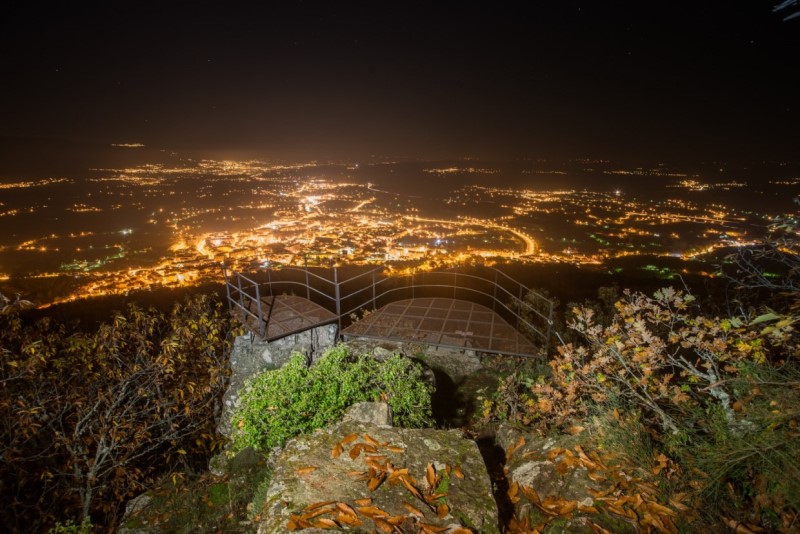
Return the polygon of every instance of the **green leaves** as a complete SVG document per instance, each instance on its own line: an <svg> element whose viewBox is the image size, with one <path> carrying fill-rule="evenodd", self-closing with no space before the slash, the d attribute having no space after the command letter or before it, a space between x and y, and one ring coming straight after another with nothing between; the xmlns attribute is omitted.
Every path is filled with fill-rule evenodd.
<svg viewBox="0 0 800 534"><path fill-rule="evenodd" d="M750 326L755 325L762 323L776 320L780 318L780 316L772 312L768 312L758 316L750 322Z"/></svg>
<svg viewBox="0 0 800 534"><path fill-rule="evenodd" d="M395 423L401 426L419 427L431 424L431 388L422 381L422 370L419 365L405 358L394 356L382 362L363 355L351 356L346 345L339 345L326 352L324 356L311 367L307 367L303 356L296 353L282 369L263 372L251 381L242 395L240 405L233 417L235 448L251 446L263 450L280 445L293 436L322 427L340 418L348 407L357 402L385 399L391 407Z"/></svg>

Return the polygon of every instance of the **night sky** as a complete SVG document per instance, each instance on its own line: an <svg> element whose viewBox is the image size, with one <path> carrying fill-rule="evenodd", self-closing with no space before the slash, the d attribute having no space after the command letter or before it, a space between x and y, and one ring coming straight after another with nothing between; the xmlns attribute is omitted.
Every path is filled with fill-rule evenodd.
<svg viewBox="0 0 800 534"><path fill-rule="evenodd" d="M271 157L347 159L369 156L423 158L603 158L666 161L798 159L800 139L797 73L800 62L800 18L787 21L771 11L777 0L709 2L532 1L525 7L499 3L382 2L313 4L287 1L277 2L106 2L95 5L81 2L4 6L0 21L2 80L0 87L0 132L3 142L20 138L47 138L84 143L143 143L152 147L246 153Z"/></svg>

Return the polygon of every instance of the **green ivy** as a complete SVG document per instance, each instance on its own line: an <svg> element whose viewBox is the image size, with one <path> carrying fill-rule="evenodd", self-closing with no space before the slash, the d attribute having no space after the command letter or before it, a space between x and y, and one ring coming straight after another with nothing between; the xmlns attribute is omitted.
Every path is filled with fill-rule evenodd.
<svg viewBox="0 0 800 534"><path fill-rule="evenodd" d="M385 399L391 408L395 425L411 427L423 427L432 424L431 409L432 387L422 380L422 367L410 360L396 355L382 362L365 355L351 355L347 345L339 345L330 349L312 366L308 368L302 355L296 353L286 365L279 369L259 374L250 381L241 398L241 402L232 419L234 429L233 442L236 450L249 446L262 450L282 445L291 437L320 428L341 418L346 408L357 402Z"/></svg>

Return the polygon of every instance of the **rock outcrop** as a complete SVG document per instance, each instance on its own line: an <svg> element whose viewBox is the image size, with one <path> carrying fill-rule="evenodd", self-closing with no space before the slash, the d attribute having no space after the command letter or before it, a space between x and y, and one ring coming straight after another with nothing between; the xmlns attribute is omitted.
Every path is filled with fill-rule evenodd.
<svg viewBox="0 0 800 534"><path fill-rule="evenodd" d="M587 467L596 463L583 452L579 445L579 440L572 436L544 437L535 433L521 431L509 425L503 424L497 430L495 442L506 451L506 476L509 487L509 495L514 505L516 519L523 521L528 520L531 527L546 525L540 531L547 534L566 533L589 534L601 531L592 527L592 523L611 532L622 534L639 532L634 524L606 511L603 501L595 498L606 488L593 480L599 477Z"/></svg>
<svg viewBox="0 0 800 534"><path fill-rule="evenodd" d="M290 440L276 459L272 480L263 503L254 503L262 520L258 530L260 534L282 533L293 529L338 528L355 532L392 531L392 525L409 532L423 523L447 528L451 533L463 529L487 533L499 532L497 509L491 490L491 483L483 460L475 442L465 438L456 430L408 429L363 422L364 406L351 411L346 420L325 429Z"/></svg>

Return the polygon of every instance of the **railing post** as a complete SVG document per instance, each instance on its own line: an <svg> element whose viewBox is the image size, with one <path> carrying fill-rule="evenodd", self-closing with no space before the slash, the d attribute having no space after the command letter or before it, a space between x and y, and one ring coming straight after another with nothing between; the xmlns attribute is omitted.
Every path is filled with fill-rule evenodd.
<svg viewBox="0 0 800 534"><path fill-rule="evenodd" d="M305 282L307 293L307 300L310 300L310 292L309 277L307 261L307 254L304 254L304 266L305 278Z"/></svg>
<svg viewBox="0 0 800 534"><path fill-rule="evenodd" d="M228 278L226 265L222 261L222 267L225 284L226 290L227 299L227 303L229 308L229 312L232 311L232 303L230 289L230 283Z"/></svg>
<svg viewBox="0 0 800 534"><path fill-rule="evenodd" d="M338 328L337 337L341 335L342 326L341 313L340 290L340 286L338 280L338 268L334 266L334 276L335 298L336 312L338 324Z"/></svg>
<svg viewBox="0 0 800 534"><path fill-rule="evenodd" d="M552 334L553 320L553 315L554 309L553 302L551 299L549 302L549 307L548 324L546 337L545 342L545 356L547 355L549 348L549 342Z"/></svg>
<svg viewBox="0 0 800 534"><path fill-rule="evenodd" d="M377 310L376 309L376 285L375 274L375 270L373 270L372 273L372 297L373 311Z"/></svg>
<svg viewBox="0 0 800 534"><path fill-rule="evenodd" d="M237 282L239 294L239 301L240 305L243 310L245 309L244 304L242 287L241 280L241 274L237 272L236 274L237 278Z"/></svg>
<svg viewBox="0 0 800 534"><path fill-rule="evenodd" d="M255 287L259 324L259 329L261 330L261 334L262 338L266 337L266 325L263 320L262 307L262 302L261 302L259 286L256 283Z"/></svg>
<svg viewBox="0 0 800 534"><path fill-rule="evenodd" d="M495 312L496 314L497 296L498 276L498 272L496 269L494 272L495 277L494 275L493 297L493 312Z"/></svg>
<svg viewBox="0 0 800 534"><path fill-rule="evenodd" d="M272 285L271 278L271 267L268 267L267 271L268 277L268 284L270 297L274 296L273 295Z"/></svg>

